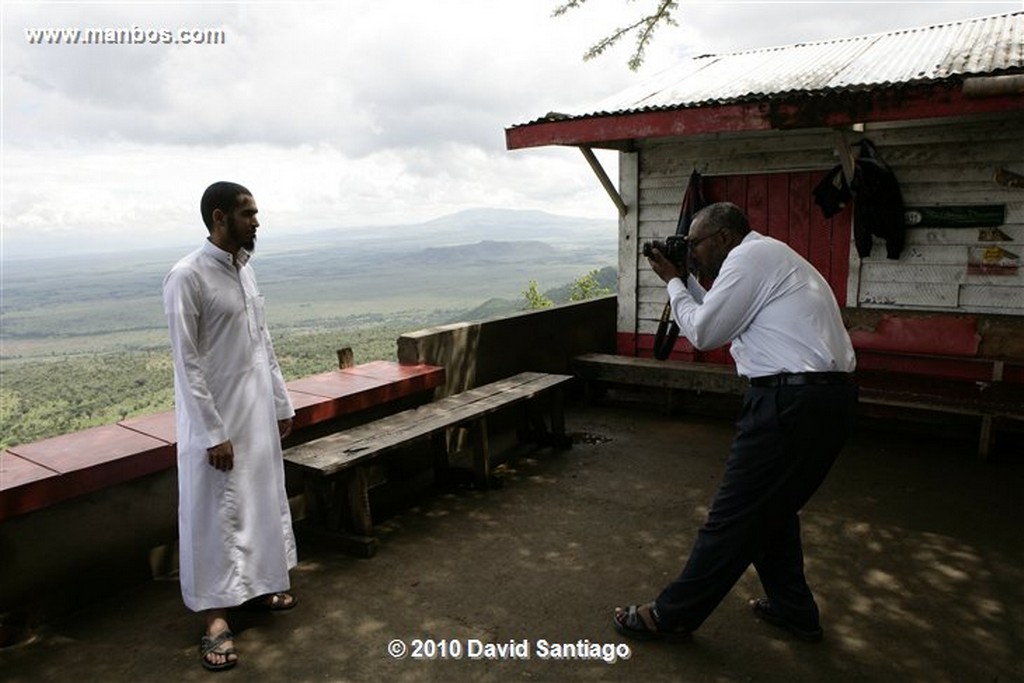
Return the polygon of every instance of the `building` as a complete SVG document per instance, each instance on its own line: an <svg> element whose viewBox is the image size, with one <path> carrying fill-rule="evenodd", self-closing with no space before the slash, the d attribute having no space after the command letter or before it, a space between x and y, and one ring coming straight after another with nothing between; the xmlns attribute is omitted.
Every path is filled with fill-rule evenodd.
<svg viewBox="0 0 1024 683"><path fill-rule="evenodd" d="M910 354L924 373L1024 381L1024 268L1024 12L885 33L726 54L698 56L585 112L553 114L506 130L509 150L548 145L579 146L599 175L604 174L591 149L619 150L619 188L602 178L620 211L617 352L628 356L650 355L665 300L664 288L640 254L643 242L673 233L689 174L700 172L707 201L731 200L749 212L753 228L788 242L824 273L844 311L863 368L906 368ZM851 205L827 218L812 192L832 169L850 170L866 137L895 174L905 210L901 236L872 239L859 255L854 233L883 226L857 221ZM728 362L725 352L700 353L680 338L673 351L674 358Z"/></svg>

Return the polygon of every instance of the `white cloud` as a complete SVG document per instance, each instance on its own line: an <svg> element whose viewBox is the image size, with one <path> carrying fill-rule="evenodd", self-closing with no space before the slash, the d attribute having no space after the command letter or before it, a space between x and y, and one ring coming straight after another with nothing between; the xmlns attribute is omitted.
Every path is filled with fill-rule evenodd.
<svg viewBox="0 0 1024 683"><path fill-rule="evenodd" d="M615 210L579 153L570 149L504 150L504 129L556 110L578 111L688 56L888 30L1019 9L1019 2L953 3L944 2L822 3L681 2L678 28L661 28L639 75L625 68L632 39L594 62L580 59L590 43L633 18L654 1L594 0L558 19L549 16L559 0L348 0L344 2L136 3L4 3L3 8L3 235L6 252L47 235L65 249L108 243L189 242L200 227L196 203L209 181L232 178L256 192L266 228L285 232L316 227L396 224L430 219L463 208L485 206L540 209L569 214L613 218ZM224 45L29 45L25 28L223 28ZM600 157L613 178L617 170L613 153Z"/></svg>

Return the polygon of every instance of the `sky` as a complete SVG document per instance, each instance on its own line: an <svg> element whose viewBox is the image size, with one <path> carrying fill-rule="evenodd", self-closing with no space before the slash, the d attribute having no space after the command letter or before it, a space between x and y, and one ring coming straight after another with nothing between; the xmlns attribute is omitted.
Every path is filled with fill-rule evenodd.
<svg viewBox="0 0 1024 683"><path fill-rule="evenodd" d="M0 79L0 247L3 260L38 253L74 254L99 250L196 243L206 235L198 211L199 197L210 182L229 179L249 187L260 206L261 234L281 237L321 229L393 231L399 239L401 226L475 208L530 209L571 216L615 219L615 208L580 152L570 147L506 151L504 130L554 111L589 112L590 106L692 56L889 31L1024 9L1024 0L985 2L680 2L676 26L661 27L640 70L627 69L633 38L594 60L581 59L589 45L640 16L656 0L592 0L556 19L552 13L562 0L343 0L339 2L0 2L2 37ZM45 29L127 29L139 44L101 45L32 43L29 31ZM224 40L216 44L167 44L162 36L195 29L220 30ZM618 177L615 153L597 153L612 179Z"/></svg>

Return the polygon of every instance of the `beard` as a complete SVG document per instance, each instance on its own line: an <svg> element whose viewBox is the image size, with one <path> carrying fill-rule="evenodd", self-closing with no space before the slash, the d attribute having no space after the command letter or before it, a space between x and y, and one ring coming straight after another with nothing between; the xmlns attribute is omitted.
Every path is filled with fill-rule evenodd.
<svg viewBox="0 0 1024 683"><path fill-rule="evenodd" d="M226 215L229 238L240 247L250 252L254 251L255 247L255 232L250 229L247 229L240 226L232 215Z"/></svg>

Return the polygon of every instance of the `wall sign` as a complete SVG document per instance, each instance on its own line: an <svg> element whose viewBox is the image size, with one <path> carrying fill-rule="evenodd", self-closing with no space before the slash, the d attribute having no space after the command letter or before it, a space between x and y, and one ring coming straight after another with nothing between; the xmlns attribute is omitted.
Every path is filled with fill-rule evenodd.
<svg viewBox="0 0 1024 683"><path fill-rule="evenodd" d="M905 225L911 227L964 228L989 227L999 226L1005 224L1005 204L994 204L992 205L954 205L915 207L906 207L904 215Z"/></svg>

